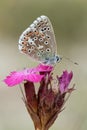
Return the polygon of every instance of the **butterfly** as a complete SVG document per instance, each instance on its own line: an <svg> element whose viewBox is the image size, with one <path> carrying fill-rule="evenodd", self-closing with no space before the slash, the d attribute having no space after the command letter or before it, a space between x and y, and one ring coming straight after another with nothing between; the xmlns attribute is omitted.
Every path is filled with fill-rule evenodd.
<svg viewBox="0 0 87 130"><path fill-rule="evenodd" d="M43 15L39 17L22 33L19 39L19 45L18 43L19 50L23 53L40 62L43 64L48 65L54 65L61 60L61 57L57 55L57 46L54 33L52 25L48 17Z"/></svg>

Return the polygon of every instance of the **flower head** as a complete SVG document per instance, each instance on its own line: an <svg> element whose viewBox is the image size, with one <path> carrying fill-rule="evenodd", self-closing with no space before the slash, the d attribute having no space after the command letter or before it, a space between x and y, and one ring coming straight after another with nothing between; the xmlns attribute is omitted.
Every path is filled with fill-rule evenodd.
<svg viewBox="0 0 87 130"><path fill-rule="evenodd" d="M11 87L12 86L19 84L24 81L27 81L25 82L24 83L24 90L25 94L21 93L23 94L23 101L24 101L28 111L34 123L36 129L36 127L42 129L43 124L46 128L47 129L49 129L56 119L59 113L63 110L63 106L66 101L65 97L66 95L66 93L71 94L71 93L74 89L74 87L70 88L68 88L71 80L73 76L73 74L72 72L68 73L66 69L60 77L58 75L56 79L53 76L52 70L55 68L52 66L51 66L39 64L37 67L29 69L25 69L21 71L15 71L11 72L9 76L6 77L6 79L4 79L4 81L7 85ZM40 85L38 90L36 94L35 87L35 82L39 82L40 84L38 85ZM58 82L55 82L56 81Z"/></svg>

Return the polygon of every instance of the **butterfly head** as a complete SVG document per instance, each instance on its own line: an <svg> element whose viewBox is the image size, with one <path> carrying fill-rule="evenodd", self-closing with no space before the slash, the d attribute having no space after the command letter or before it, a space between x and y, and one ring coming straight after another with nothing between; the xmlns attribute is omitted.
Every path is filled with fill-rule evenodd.
<svg viewBox="0 0 87 130"><path fill-rule="evenodd" d="M57 64L55 63L59 63L62 59L63 58L58 55L52 57L46 58L45 59L42 63L46 65L52 65L53 66Z"/></svg>

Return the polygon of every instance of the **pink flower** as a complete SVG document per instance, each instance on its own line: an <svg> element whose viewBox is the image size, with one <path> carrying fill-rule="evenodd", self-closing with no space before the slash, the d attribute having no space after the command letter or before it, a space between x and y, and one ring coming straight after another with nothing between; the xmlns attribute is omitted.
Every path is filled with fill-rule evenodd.
<svg viewBox="0 0 87 130"><path fill-rule="evenodd" d="M18 84L19 84L25 80L27 81L34 82L40 82L43 77L44 77L44 73L47 73L52 71L53 69L53 67L52 66L48 66L40 64L37 66L37 67L29 69L25 69L21 71L17 71L19 72L15 71L11 72L9 76L6 77L6 79L4 79L4 82L9 86L14 86ZM40 72L45 72L42 74L40 74Z"/></svg>
<svg viewBox="0 0 87 130"><path fill-rule="evenodd" d="M59 89L61 93L62 94L66 92L67 92L69 84L73 76L72 70L69 74L67 71L64 71L62 75L60 76L62 77L58 77L59 85Z"/></svg>
<svg viewBox="0 0 87 130"><path fill-rule="evenodd" d="M56 79L52 76L54 76L52 72L52 71L54 68L53 66L43 65L44 64L39 64L37 67L29 69L25 69L21 71L16 72L18 71L11 72L9 76L6 77L6 79L4 79L4 81L7 85L11 87L12 86L17 85L24 81L27 81L23 83L24 85L24 90L25 94L21 93L23 94L23 100L25 103L25 105L34 123L35 128L42 129L44 125L46 130L47 129L48 130L54 122L58 116L58 115L63 109L64 104L68 98L66 98L66 94L69 94L69 96L74 89L74 85L72 88L68 88L68 87L73 76L73 74L72 72L68 73L66 69L60 77L57 76ZM35 82L39 82L39 87L38 91L35 91ZM59 82L54 82L57 81ZM46 120L41 120L44 119Z"/></svg>
<svg viewBox="0 0 87 130"><path fill-rule="evenodd" d="M44 76L39 74L37 69L35 68L31 69L25 69L21 71L16 72L18 71L11 72L9 76L6 77L6 79L4 79L4 82L9 86L13 86L19 84L25 80L32 82L40 82L43 77Z"/></svg>

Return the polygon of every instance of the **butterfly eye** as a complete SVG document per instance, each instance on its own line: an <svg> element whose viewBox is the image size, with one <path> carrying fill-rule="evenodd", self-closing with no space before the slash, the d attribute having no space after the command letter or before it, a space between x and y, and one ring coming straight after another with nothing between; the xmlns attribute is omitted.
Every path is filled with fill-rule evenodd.
<svg viewBox="0 0 87 130"><path fill-rule="evenodd" d="M56 56L56 60L58 63L61 59L59 56Z"/></svg>
<svg viewBox="0 0 87 130"><path fill-rule="evenodd" d="M47 47L46 52L51 52L50 48L48 48Z"/></svg>
<svg viewBox="0 0 87 130"><path fill-rule="evenodd" d="M59 61L59 57L57 57L56 61L57 59L57 63Z"/></svg>
<svg viewBox="0 0 87 130"><path fill-rule="evenodd" d="M49 43L46 41L43 43L46 45Z"/></svg>

